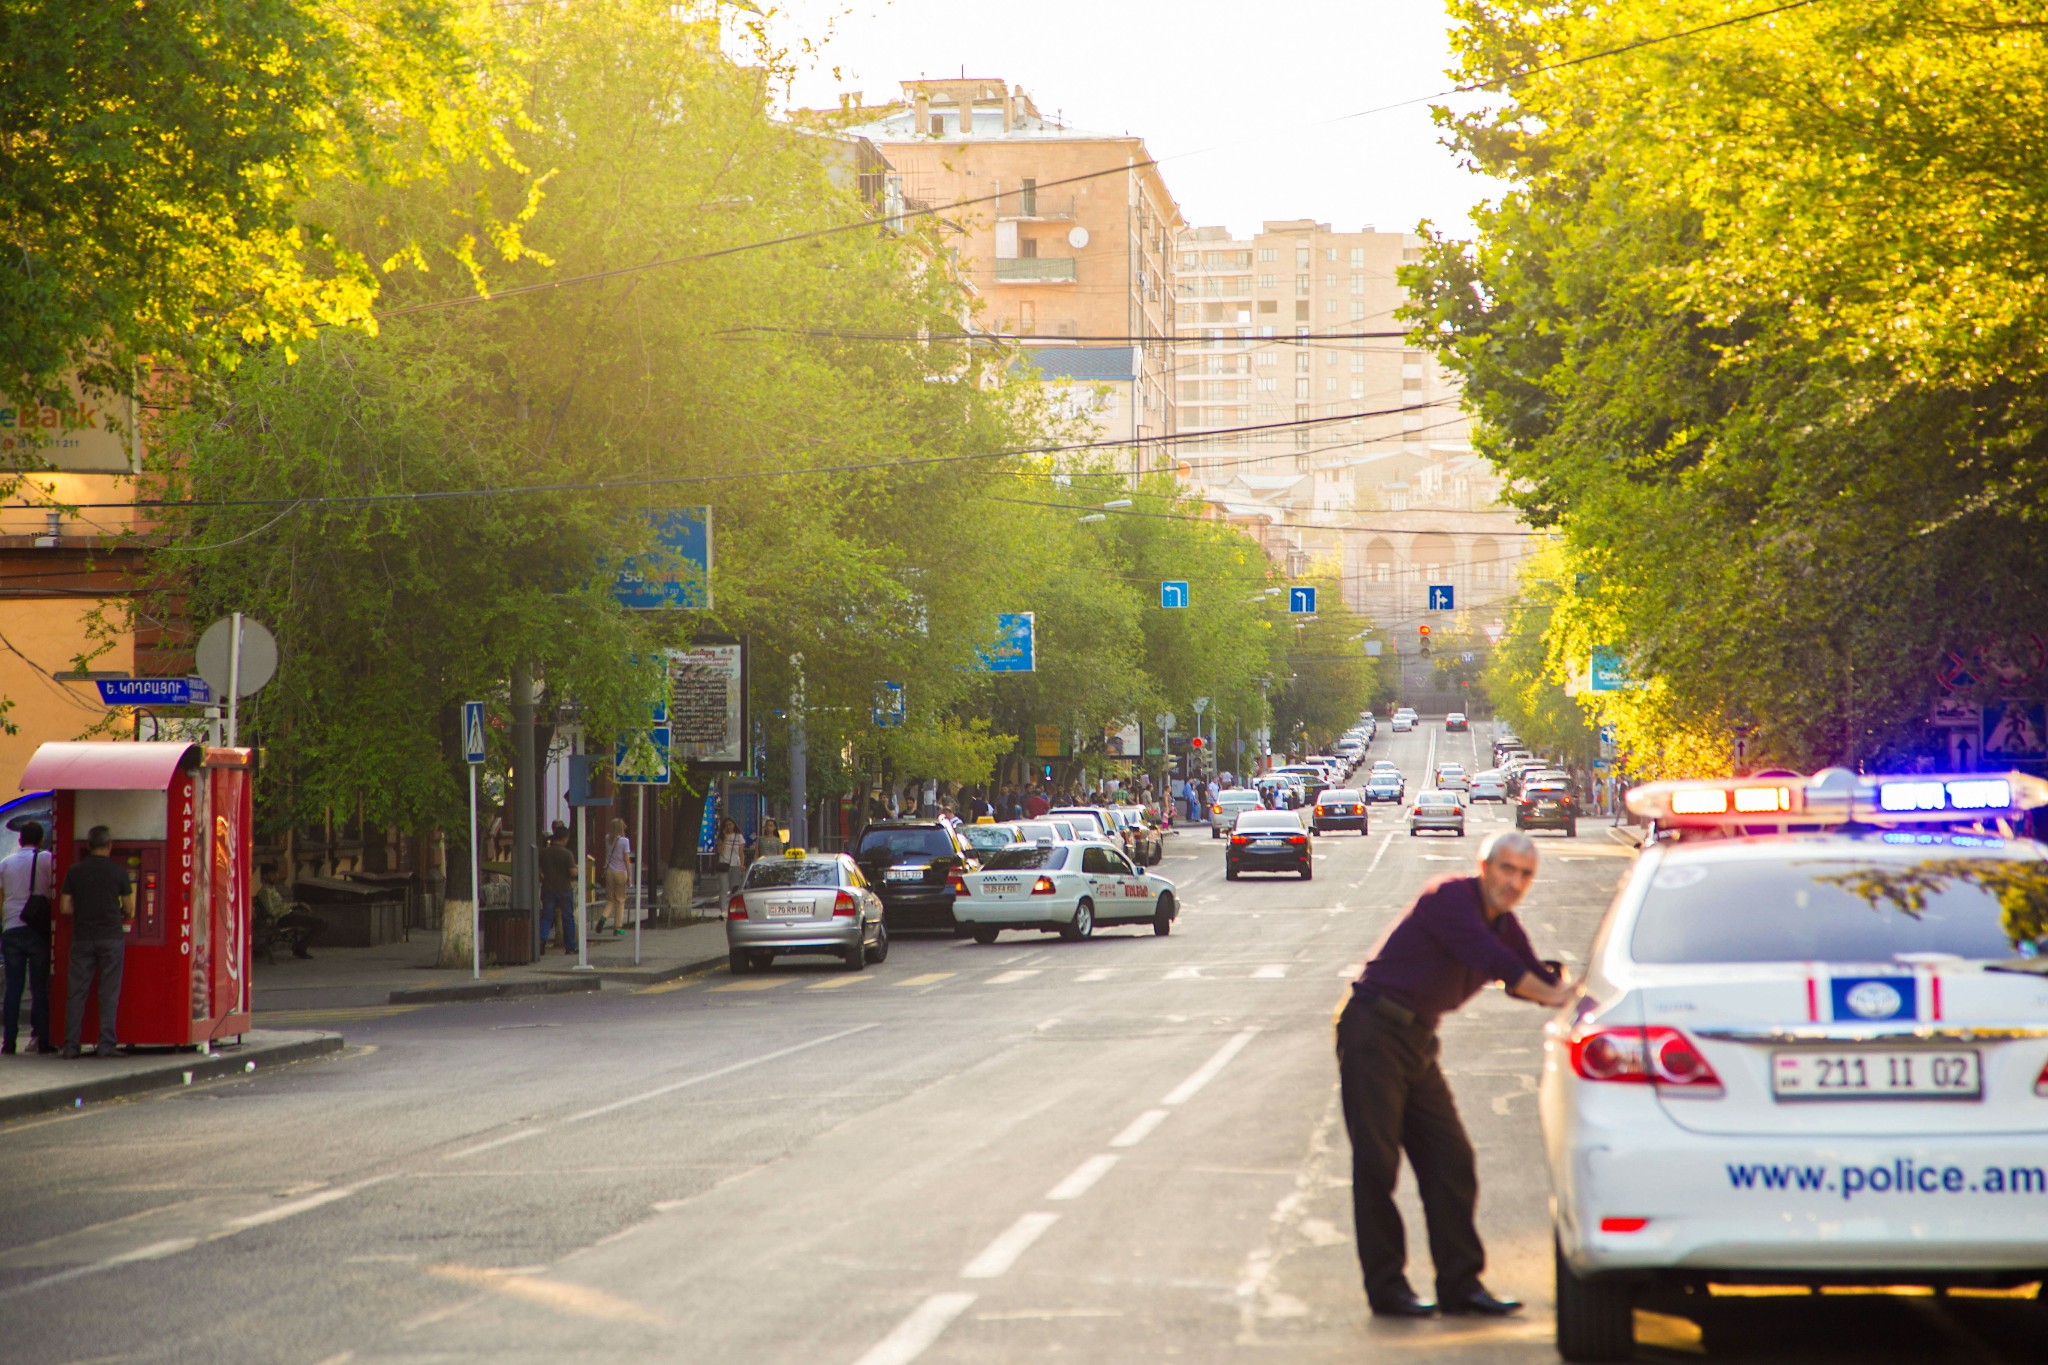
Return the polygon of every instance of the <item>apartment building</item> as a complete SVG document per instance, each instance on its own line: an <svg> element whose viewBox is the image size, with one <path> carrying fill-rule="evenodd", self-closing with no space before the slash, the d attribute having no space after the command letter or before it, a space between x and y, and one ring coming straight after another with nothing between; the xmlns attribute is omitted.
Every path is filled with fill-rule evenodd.
<svg viewBox="0 0 2048 1365"><path fill-rule="evenodd" d="M1406 343L1397 313L1406 298L1396 272L1419 258L1422 242L1411 234L1339 231L1314 220L1280 220L1243 239L1218 226L1183 231L1174 262L1177 303L1174 381L1183 478L1200 490L1217 515L1252 532L1291 573L1311 562L1340 562L1347 603L1384 626L1404 651L1412 650L1431 584L1452 584L1459 608L1484 618L1511 588L1512 565L1529 537L1512 512L1500 504L1500 481L1489 464L1472 453L1456 384L1428 352Z"/></svg>
<svg viewBox="0 0 2048 1365"><path fill-rule="evenodd" d="M1036 352L1063 345L1135 348L1139 358L1129 403L1130 433L1141 442L1176 430L1168 344L1175 324L1172 254L1185 222L1141 137L1087 131L1043 114L1025 92L998 78L902 81L902 100L867 108L852 97L848 132L870 140L889 159L908 202L938 206L959 267L984 304L977 324L999 334L1039 338ZM1171 467L1169 453L1140 445L1133 468Z"/></svg>

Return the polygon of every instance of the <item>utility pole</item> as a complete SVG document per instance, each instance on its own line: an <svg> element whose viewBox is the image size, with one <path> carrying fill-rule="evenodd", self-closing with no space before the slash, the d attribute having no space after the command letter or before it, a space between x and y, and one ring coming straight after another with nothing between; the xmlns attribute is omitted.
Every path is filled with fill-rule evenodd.
<svg viewBox="0 0 2048 1365"><path fill-rule="evenodd" d="M510 672L510 697L513 732L512 776L513 800L513 851L510 910L529 916L533 957L539 956L539 932L536 830L538 814L537 767L535 745L534 686L530 665L516 664Z"/></svg>
<svg viewBox="0 0 2048 1365"><path fill-rule="evenodd" d="M789 658L794 672L789 711L791 807L789 842L796 847L809 848L807 796L807 734L805 714L806 705L803 655L797 652Z"/></svg>

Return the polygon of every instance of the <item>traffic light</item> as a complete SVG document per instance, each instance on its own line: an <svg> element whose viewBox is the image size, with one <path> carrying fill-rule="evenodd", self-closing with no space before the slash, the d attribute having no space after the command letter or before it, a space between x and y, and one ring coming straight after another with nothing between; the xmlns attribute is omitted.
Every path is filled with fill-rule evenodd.
<svg viewBox="0 0 2048 1365"><path fill-rule="evenodd" d="M1419 625L1419 634L1420 640L1419 653L1424 656L1428 656L1431 651L1430 642L1431 628L1427 623Z"/></svg>
<svg viewBox="0 0 2048 1365"><path fill-rule="evenodd" d="M1191 747L1196 750L1201 750L1205 745L1205 740L1199 736L1195 736L1190 741Z"/></svg>

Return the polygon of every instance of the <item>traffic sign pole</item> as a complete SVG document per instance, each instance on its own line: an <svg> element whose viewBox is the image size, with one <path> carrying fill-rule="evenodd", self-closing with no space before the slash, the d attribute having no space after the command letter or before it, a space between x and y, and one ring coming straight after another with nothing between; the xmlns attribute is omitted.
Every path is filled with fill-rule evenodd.
<svg viewBox="0 0 2048 1365"><path fill-rule="evenodd" d="M230 645L228 702L226 744L230 748L236 747L238 738L238 697L240 689L243 614L238 611L233 613Z"/></svg>
<svg viewBox="0 0 2048 1365"><path fill-rule="evenodd" d="M469 813L471 854L473 979L480 979L481 971L480 921L481 888L480 883L480 863L478 833L478 788L477 765L469 764Z"/></svg>

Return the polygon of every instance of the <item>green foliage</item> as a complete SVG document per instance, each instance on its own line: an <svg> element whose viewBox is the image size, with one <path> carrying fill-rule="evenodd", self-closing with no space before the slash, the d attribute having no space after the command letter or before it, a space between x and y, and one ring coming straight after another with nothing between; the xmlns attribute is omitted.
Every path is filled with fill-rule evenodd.
<svg viewBox="0 0 2048 1365"><path fill-rule="evenodd" d="M1551 604L1551 684L1594 644L1621 648L1650 686L1602 700L1603 715L1635 728L1635 751L1708 766L1725 761L1729 727L1750 724L1757 758L1805 767L1838 760L1900 761L1935 742L1922 728L1937 658L2037 629L2048 423L2041 382L2048 309L2043 290L2048 33L2000 0L1880 0L1858 7L1815 5L1511 83L1512 97L1486 113L1446 121L1476 167L1513 187L1479 215L1476 242L1437 239L1412 279L1418 328L1464 378L1482 449L1510 475L1515 505L1536 524L1559 528L1572 589ZM1466 0L1453 5L1466 75L1477 80L1742 13L1723 0L1620 0L1543 10Z"/></svg>
<svg viewBox="0 0 2048 1365"><path fill-rule="evenodd" d="M1271 627L1275 638L1274 747L1300 752L1320 751L1359 719L1359 714L1383 694L1379 661L1365 655L1359 638L1370 624L1345 606L1339 572L1334 564L1317 564L1297 582L1317 587L1317 613L1311 618L1287 618L1284 597L1267 609L1283 623Z"/></svg>

